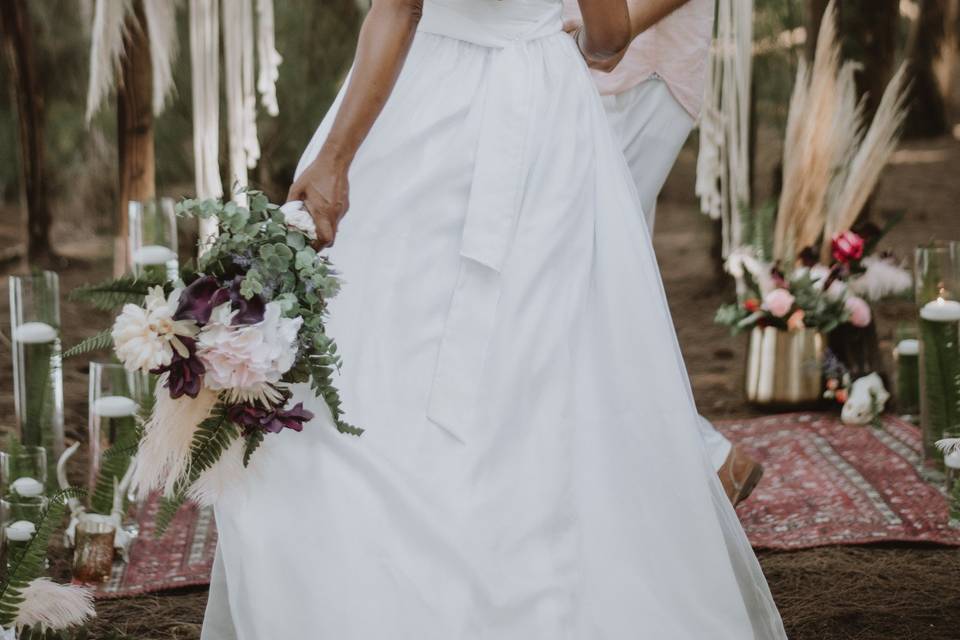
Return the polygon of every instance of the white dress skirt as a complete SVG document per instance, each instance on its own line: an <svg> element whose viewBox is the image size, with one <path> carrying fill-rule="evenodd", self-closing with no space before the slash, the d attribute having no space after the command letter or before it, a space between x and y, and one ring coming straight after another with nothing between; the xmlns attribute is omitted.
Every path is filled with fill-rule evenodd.
<svg viewBox="0 0 960 640"><path fill-rule="evenodd" d="M301 432L268 437L238 484L222 495L216 507L221 547L204 632L204 640L608 640L732 640L785 638L783 628L757 562L698 437L696 411L633 181L576 44L561 29L560 0L427 0L418 34L393 94L351 167L351 207L330 255L346 283L332 305L329 326L345 361L338 380L348 421L367 430L361 438L337 434L323 403L302 386L295 396L318 416ZM316 156L340 102L336 102L304 154L299 171Z"/></svg>

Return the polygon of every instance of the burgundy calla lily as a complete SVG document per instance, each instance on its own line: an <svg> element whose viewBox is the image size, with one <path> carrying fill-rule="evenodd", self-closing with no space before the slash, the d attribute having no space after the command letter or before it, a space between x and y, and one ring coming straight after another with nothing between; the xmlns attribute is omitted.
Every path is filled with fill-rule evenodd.
<svg viewBox="0 0 960 640"><path fill-rule="evenodd" d="M176 399L186 395L192 398L196 398L202 386L202 381L205 370L203 363L196 357L196 341L190 338L182 337L180 339L188 349L189 357L183 357L175 350L170 364L150 371L155 374L169 373L164 386L169 389L171 397Z"/></svg>
<svg viewBox="0 0 960 640"><path fill-rule="evenodd" d="M264 408L252 404L234 405L228 410L229 419L246 431L260 429L272 433L278 433L286 428L299 432L303 429L303 425L314 418L313 413L303 408L302 403L298 403L289 409L275 408Z"/></svg>
<svg viewBox="0 0 960 640"><path fill-rule="evenodd" d="M174 318L178 320L191 319L202 325L208 323L212 312L215 307L229 300L229 294L223 290L219 281L213 276L208 275L197 279L186 288L181 295L178 307Z"/></svg>

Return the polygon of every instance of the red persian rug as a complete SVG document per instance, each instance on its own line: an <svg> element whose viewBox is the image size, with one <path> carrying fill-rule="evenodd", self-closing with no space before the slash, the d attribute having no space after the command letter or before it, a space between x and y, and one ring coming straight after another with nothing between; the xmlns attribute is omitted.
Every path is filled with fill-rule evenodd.
<svg viewBox="0 0 960 640"><path fill-rule="evenodd" d="M829 414L799 413L720 423L717 427L765 466L765 475L752 496L738 508L738 514L755 548L786 550L838 544L861 544L884 541L925 542L960 546L960 528L949 526L946 500L939 486L923 479L919 428L893 417L885 417L882 429L841 425L839 418Z"/></svg>
<svg viewBox="0 0 960 640"><path fill-rule="evenodd" d="M758 548L786 550L838 544L862 544L883 541L926 542L960 546L960 529L948 526L946 499L938 487L921 477L920 435L917 427L892 417L885 418L883 429L844 426L835 416L808 412L717 423L719 429L765 465L765 476L751 498L739 507L738 513L752 544ZM140 536L134 544L129 564L116 563L112 579L97 590L97 598L115 598L208 583L217 541L212 510L184 507L162 539L155 539L153 521L158 504L154 498L142 510Z"/></svg>
<svg viewBox="0 0 960 640"><path fill-rule="evenodd" d="M183 506L162 538L155 537L154 519L159 505L159 499L155 496L145 504L140 515L140 532L131 549L129 563L115 562L111 579L99 587L94 595L99 599L124 597L191 586L207 585L212 567L217 537L212 509L200 509L193 505Z"/></svg>

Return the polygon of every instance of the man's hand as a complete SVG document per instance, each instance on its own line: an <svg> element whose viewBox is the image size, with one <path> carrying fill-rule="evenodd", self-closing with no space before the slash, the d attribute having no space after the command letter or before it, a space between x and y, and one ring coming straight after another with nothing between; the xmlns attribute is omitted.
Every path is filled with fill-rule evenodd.
<svg viewBox="0 0 960 640"><path fill-rule="evenodd" d="M339 223L349 209L349 184L346 166L330 159L322 152L294 183L288 192L287 201L301 200L313 219L316 226L317 236L314 246L317 250L333 245Z"/></svg>

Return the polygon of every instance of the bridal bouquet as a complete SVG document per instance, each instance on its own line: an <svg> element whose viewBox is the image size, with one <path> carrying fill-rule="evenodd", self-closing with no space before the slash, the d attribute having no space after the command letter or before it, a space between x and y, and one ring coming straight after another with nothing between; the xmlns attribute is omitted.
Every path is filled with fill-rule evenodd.
<svg viewBox="0 0 960 640"><path fill-rule="evenodd" d="M339 394L332 384L333 371L340 363L334 342L326 335L324 324L327 301L338 292L339 282L330 264L309 245L317 237L312 219L301 203L273 206L261 192L247 192L248 206L212 200L183 200L176 210L181 217L217 220L219 233L193 267L183 269L176 283L126 277L81 290L78 295L108 307L124 302L109 335L117 356L128 370L159 375L154 407L142 428L133 483L140 496L162 488L165 502L159 520L162 526L186 498L209 504L249 460L265 436L288 429L299 432L314 416L299 403L291 404L290 384L310 382L317 395L325 400L338 431L358 436L361 431L342 421ZM105 342L103 334L90 340Z"/></svg>

